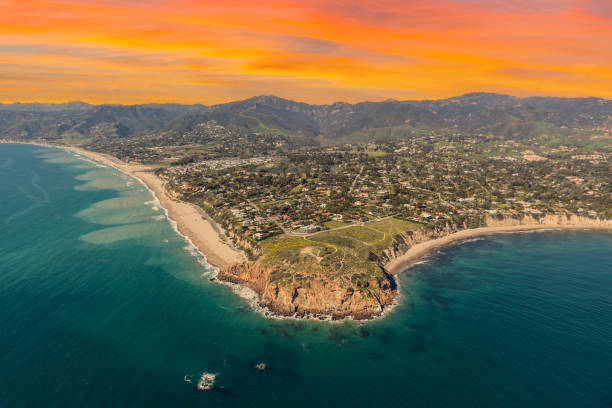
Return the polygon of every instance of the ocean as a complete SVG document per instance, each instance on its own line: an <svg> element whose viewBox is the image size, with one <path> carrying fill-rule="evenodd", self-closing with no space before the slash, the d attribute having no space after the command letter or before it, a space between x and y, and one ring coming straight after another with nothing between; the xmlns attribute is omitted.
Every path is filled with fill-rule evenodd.
<svg viewBox="0 0 612 408"><path fill-rule="evenodd" d="M364 323L349 321L337 323L266 319L251 309L227 287L209 282L212 268L177 234L145 187L122 173L60 149L3 143L0 147L0 407L340 407L612 407L612 233L579 231L502 234L470 240L434 252L427 261L413 266L400 275L402 294L401 304L380 320ZM194 384L204 371L216 373L215 391L198 391ZM259 362L268 363L270 370L262 373L253 368Z"/></svg>

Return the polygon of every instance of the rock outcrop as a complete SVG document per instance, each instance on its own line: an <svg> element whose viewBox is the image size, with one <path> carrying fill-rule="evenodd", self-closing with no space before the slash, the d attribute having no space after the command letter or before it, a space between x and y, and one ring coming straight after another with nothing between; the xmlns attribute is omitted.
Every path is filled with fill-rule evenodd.
<svg viewBox="0 0 612 408"><path fill-rule="evenodd" d="M364 283L359 287L351 286L341 279L332 277L317 276L306 284L275 282L271 277L274 271L273 267L264 265L259 261L231 265L219 272L218 278L225 281L247 286L259 294L259 305L278 315L300 317L341 319L349 316L355 319L365 319L380 315L386 306L390 306L396 297L397 287L394 277L387 274L381 269L381 275L378 279L374 279Z"/></svg>

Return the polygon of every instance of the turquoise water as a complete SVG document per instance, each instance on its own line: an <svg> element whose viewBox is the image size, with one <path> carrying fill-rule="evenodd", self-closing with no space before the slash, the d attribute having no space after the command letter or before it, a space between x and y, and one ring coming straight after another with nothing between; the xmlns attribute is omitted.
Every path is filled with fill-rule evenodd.
<svg viewBox="0 0 612 408"><path fill-rule="evenodd" d="M499 235L445 248L428 262L411 268L400 276L404 301L383 320L364 324L266 320L250 310L228 288L208 282L209 270L195 257L184 240L176 234L143 186L113 169L86 162L63 150L20 145L0 145L0 407L287 407L365 406L370 407L612 407L612 234L589 232L555 232ZM224 390L197 392L184 376L196 377L204 371L213 371ZM253 370L254 363L266 361L273 369L263 373Z"/></svg>

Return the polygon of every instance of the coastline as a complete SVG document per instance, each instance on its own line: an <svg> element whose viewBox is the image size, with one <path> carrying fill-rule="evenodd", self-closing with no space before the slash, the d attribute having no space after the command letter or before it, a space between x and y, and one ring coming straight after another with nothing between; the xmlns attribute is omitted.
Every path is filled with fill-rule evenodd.
<svg viewBox="0 0 612 408"><path fill-rule="evenodd" d="M58 148L70 151L112 167L136 179L147 188L165 211L168 219L176 227L177 231L189 241L205 259L207 263L216 268L223 268L232 263L243 262L246 258L243 253L229 244L223 239L221 227L217 225L208 217L204 217L201 213L201 209L192 204L172 199L168 194L164 186L164 181L154 174L153 169L146 165L126 163L110 155L90 151L74 146L37 143L2 141L4 143L28 144L41 146Z"/></svg>
<svg viewBox="0 0 612 408"><path fill-rule="evenodd" d="M403 295L397 275L425 257L433 250L470 238L495 234L542 230L589 230L612 231L612 220L593 220L593 224L588 222L546 223L540 224L532 223L490 226L463 230L414 244L408 250L383 265L384 270L394 277L397 287L393 301L382 309L381 313L357 319L350 315L337 319L325 314L310 314L303 316L279 314L260 304L260 295L249 286L217 278L220 270L230 265L246 261L245 255L228 242L224 232L202 209L192 204L176 200L170 197L165 188L164 181L155 174L150 166L126 163L110 155L89 151L75 146L50 144L6 141L0 140L0 143L8 143L27 144L64 149L112 167L135 178L147 188L165 211L167 217L179 234L192 244L211 266L216 268L210 280L230 287L234 293L247 301L250 308L267 318L303 320L314 320L340 322L347 320L370 321L382 319L397 306L401 303Z"/></svg>
<svg viewBox="0 0 612 408"><path fill-rule="evenodd" d="M242 262L246 259L243 253L224 241L221 234L221 229L218 225L214 225L211 219L202 215L201 210L192 204L172 199L168 194L164 186L164 181L154 174L150 166L129 164L108 155L89 151L73 146L61 146L61 147L116 168L121 171L128 174L137 179L146 186L160 203L162 207L166 209L169 220L174 223L180 234L186 237L205 258L208 263L217 268L223 268L232 263Z"/></svg>
<svg viewBox="0 0 612 408"><path fill-rule="evenodd" d="M556 225L532 224L500 226L483 227L463 230L453 233L443 237L433 239L414 245L410 249L400 256L394 259L385 265L385 270L389 273L395 276L411 266L425 257L433 250L449 245L461 240L483 236L505 233L544 230L589 230L612 231L612 222L605 225L575 224L568 225L560 224Z"/></svg>

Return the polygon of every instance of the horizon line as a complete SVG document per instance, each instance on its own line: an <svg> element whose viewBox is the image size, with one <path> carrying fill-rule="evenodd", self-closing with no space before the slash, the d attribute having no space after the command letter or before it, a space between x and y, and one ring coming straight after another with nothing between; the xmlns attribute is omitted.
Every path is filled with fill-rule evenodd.
<svg viewBox="0 0 612 408"><path fill-rule="evenodd" d="M612 100L605 97L595 96L567 96L536 94L525 96L494 92L482 91L474 91L448 97L403 99L389 98L378 100L363 99L357 102L349 102L340 100L329 103L314 103L306 102L279 96L272 94L260 94L241 99L237 99L211 104L206 104L202 102L194 102L192 103L171 101L161 102L121 103L106 102L102 103L89 102L82 100L74 100L56 101L52 102L36 100L30 101L0 101L0 105L8 106L13 105L26 105L30 104L49 105L83 104L93 106L128 106L151 105L172 105L213 107L238 102L243 102L253 99L269 97L275 98L292 102L314 106L332 106L338 104L343 104L354 105L362 103L404 102L415 102L440 101L471 96L481 95L502 96L519 99L540 98L565 99L591 99L607 101L612 101Z"/></svg>

